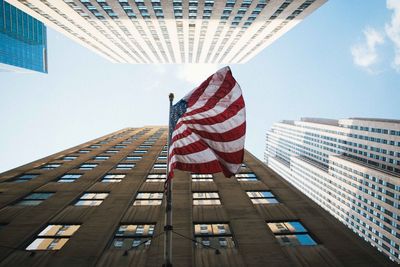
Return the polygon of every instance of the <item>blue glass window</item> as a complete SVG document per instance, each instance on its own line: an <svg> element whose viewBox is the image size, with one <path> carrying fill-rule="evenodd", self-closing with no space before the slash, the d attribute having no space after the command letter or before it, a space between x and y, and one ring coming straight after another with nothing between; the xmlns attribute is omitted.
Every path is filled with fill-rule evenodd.
<svg viewBox="0 0 400 267"><path fill-rule="evenodd" d="M306 229L300 222L296 221L290 222L276 222L266 223L275 236L279 243L283 246L299 246L297 245L305 246L309 246L318 244L314 240L308 233Z"/></svg>

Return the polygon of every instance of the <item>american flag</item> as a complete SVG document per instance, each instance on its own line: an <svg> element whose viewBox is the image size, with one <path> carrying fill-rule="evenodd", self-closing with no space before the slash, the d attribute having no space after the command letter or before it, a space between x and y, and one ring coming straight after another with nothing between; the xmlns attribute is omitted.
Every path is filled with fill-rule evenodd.
<svg viewBox="0 0 400 267"><path fill-rule="evenodd" d="M245 110L245 105L240 86L233 77L229 67L224 67L212 75L199 86L193 90L171 108L170 125L171 140L169 148L169 166L168 181L173 177L175 169L193 172L194 173L212 173L223 172L226 177L230 177L237 173L243 160L246 127Z"/></svg>

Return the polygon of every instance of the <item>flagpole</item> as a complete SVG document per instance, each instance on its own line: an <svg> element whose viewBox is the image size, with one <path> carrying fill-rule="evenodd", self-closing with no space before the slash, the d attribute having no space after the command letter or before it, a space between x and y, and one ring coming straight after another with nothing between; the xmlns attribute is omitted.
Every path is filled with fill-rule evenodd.
<svg viewBox="0 0 400 267"><path fill-rule="evenodd" d="M169 148L171 140L172 131L170 127L171 127L171 118L172 106L174 97L174 93L170 93L169 96L170 105L169 110L169 125L168 129L167 158L167 164L166 173L167 177L166 202L166 210L164 230L165 234L164 253L164 262L163 267L172 267L172 229L173 231L172 222L172 184L171 180L168 180L169 166Z"/></svg>

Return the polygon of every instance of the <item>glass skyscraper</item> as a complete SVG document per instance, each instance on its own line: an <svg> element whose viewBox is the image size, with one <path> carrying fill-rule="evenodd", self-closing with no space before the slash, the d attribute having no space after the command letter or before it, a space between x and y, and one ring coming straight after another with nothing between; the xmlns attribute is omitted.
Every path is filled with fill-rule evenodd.
<svg viewBox="0 0 400 267"><path fill-rule="evenodd" d="M0 69L8 71L24 71L29 70L47 73L47 45L46 28L44 24L36 19L13 6L3 0L0 0Z"/></svg>

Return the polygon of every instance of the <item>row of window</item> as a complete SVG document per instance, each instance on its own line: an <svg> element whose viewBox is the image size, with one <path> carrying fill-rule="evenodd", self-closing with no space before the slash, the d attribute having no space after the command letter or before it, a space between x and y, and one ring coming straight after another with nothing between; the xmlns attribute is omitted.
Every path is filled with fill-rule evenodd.
<svg viewBox="0 0 400 267"><path fill-rule="evenodd" d="M393 130L389 129L385 129L369 127L364 126L352 125L339 125L342 127L358 130L363 131L369 131L375 133L388 134L396 136L400 136L400 131Z"/></svg>
<svg viewBox="0 0 400 267"><path fill-rule="evenodd" d="M99 206L108 196L110 192L86 192L75 202L74 206ZM163 192L139 192L136 197L133 206L156 205L161 205L163 197ZM203 205L221 205L221 201L218 192L193 192L192 194L194 206ZM269 191L245 191L253 204L272 204L279 203L273 193ZM32 193L16 203L15 205L24 206L37 206L52 196L55 192L35 192L37 193ZM112 177L103 179L122 179L121 176L114 176Z"/></svg>
<svg viewBox="0 0 400 267"><path fill-rule="evenodd" d="M67 173L58 178L57 182L63 183L67 183L74 182L84 174L78 173ZM106 174L100 182L121 182L126 176L126 174ZM214 177L210 174L191 174L192 182L212 182ZM166 174L150 173L147 177L146 182L165 182L166 178ZM257 176L253 173L240 173L235 176L238 181L258 181ZM39 174L31 174L27 173L20 176L13 180L15 182L24 182L29 181L39 176ZM128 170L134 168L135 164L127 164L118 164L116 167L117 170ZM79 167L80 170L88 170L92 169L98 165L91 164L84 164ZM158 164L156 163L153 167L154 170L166 169L166 164Z"/></svg>
<svg viewBox="0 0 400 267"><path fill-rule="evenodd" d="M111 156L100 155L92 158L92 160L99 161L104 161L109 159L110 157ZM141 157L143 156L127 156L125 159L125 160L130 161L137 161L143 158ZM61 159L64 161L71 161L77 158L77 156L66 156Z"/></svg>
<svg viewBox="0 0 400 267"><path fill-rule="evenodd" d="M147 224L120 224L117 229L114 235L111 244L111 248L118 249L144 249L150 246L155 230L155 223L149 223ZM232 248L236 246L233 238L233 234L228 223L220 222L222 223L197 223L193 224L194 232L194 238L196 241L196 246L202 248ZM48 226L37 235L33 242L32 241L25 249L30 251L37 250L60 250L82 225L76 224L53 224ZM267 222L267 226L276 238L280 245L285 246L311 246L317 244L303 225L298 221L285 221L281 222Z"/></svg>
<svg viewBox="0 0 400 267"><path fill-rule="evenodd" d="M151 137L138 147L140 149L136 149L131 153L135 155L129 155L123 160L130 161L137 161L142 159L142 157L134 154L144 154L148 152L148 150L155 141L156 140ZM52 170L57 168L61 166L61 163L49 163L40 167L40 169L45 170ZM99 165L96 163L84 163L77 169L84 170L92 170ZM133 164L118 164L116 167L117 170L130 170L136 166ZM92 158L92 160L98 161L102 161L109 160L110 156L103 155L99 155ZM64 161L70 161L75 160L78 156L65 156L61 159ZM166 164L155 164L155 169L166 169ZM158 160L166 160L167 156L163 154L167 153L163 150L163 151L158 158ZM115 154L119 152L118 150L108 150L103 153L110 154ZM89 153L91 150L79 150L78 153ZM95 146L100 147L97 145L93 145L89 147ZM117 148L122 148L121 146Z"/></svg>
<svg viewBox="0 0 400 267"><path fill-rule="evenodd" d="M135 164L131 163L120 163L116 165L115 169L118 170L130 170L134 168L135 166ZM83 170L92 170L98 166L100 164L96 163L83 163L76 169ZM52 164L47 164L40 168L43 170L50 170L55 169L61 166L61 164L51 163Z"/></svg>
<svg viewBox="0 0 400 267"><path fill-rule="evenodd" d="M151 148L151 147L158 139L161 136L162 132L158 132L153 135L148 139L138 146L136 150L131 153L143 154L147 152L147 149ZM115 145L108 150L102 153L109 154L115 154L120 151L115 149L122 149L126 148L128 144L132 143L132 141L136 140L146 132L136 134L120 143L120 144ZM120 134L95 144L91 145L87 147L88 149L82 149L76 152L82 154L90 153L92 151L90 149L95 149L100 148L102 144L107 144L107 143L125 135L126 134ZM71 161L77 158L77 156L66 156L61 159L67 161ZM97 160L107 160L110 156L97 156L92 159Z"/></svg>

